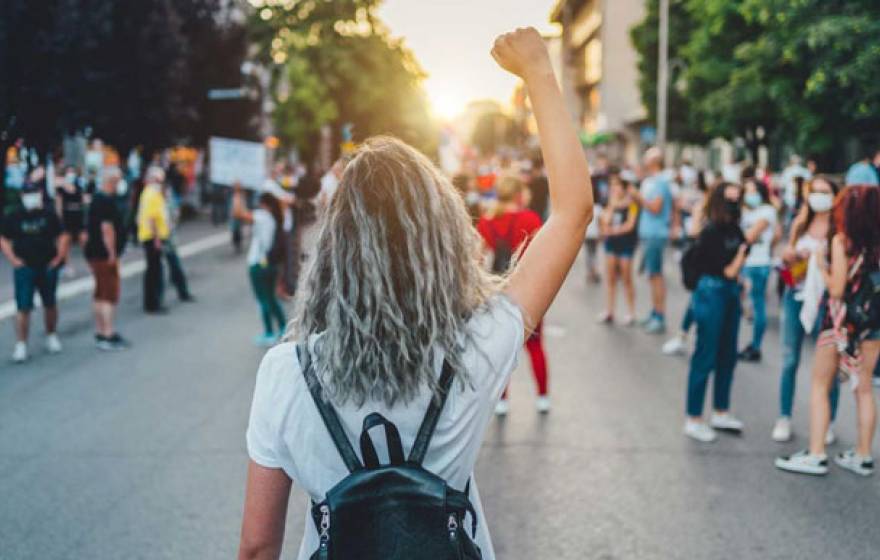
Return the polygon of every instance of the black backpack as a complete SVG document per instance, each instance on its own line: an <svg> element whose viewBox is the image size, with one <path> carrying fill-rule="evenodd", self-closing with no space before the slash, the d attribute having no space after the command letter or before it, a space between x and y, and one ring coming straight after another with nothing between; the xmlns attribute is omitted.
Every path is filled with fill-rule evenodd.
<svg viewBox="0 0 880 560"><path fill-rule="evenodd" d="M847 322L855 326L857 332L869 333L880 328L880 271L876 266L863 272L861 281L857 289L845 296L846 304Z"/></svg>
<svg viewBox="0 0 880 560"><path fill-rule="evenodd" d="M681 258L680 265L682 280L686 290L691 291L695 290L702 275L699 259L699 255L697 249L698 243L695 241L689 244L684 250Z"/></svg>
<svg viewBox="0 0 880 560"><path fill-rule="evenodd" d="M313 399L334 443L350 474L327 492L324 501L312 505L311 514L319 535L319 549L311 556L313 560L480 560L483 556L471 537L475 537L477 524L476 512L468 497L469 483L463 491L454 490L441 478L423 468L422 463L452 383L453 371L445 361L440 379L441 399L432 399L409 455L405 460L399 433L395 425L378 413L371 413L365 417L360 442L364 465L360 462L346 435L334 408L324 400L322 388L312 368L309 352L301 343L297 348L302 371ZM385 428L390 464L381 466L368 430L381 425ZM465 528L464 521L466 513L471 515L471 536Z"/></svg>
<svg viewBox="0 0 880 560"><path fill-rule="evenodd" d="M495 246L493 260L491 269L492 273L501 275L507 273L510 267L514 252L513 244L511 240L516 224L518 215L514 215L512 219L506 235L499 235L492 221L488 222L495 241Z"/></svg>

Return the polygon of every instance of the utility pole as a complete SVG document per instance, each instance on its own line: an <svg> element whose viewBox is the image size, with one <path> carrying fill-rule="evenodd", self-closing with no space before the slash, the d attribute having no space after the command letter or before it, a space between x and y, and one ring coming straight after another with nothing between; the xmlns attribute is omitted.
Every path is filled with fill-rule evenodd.
<svg viewBox="0 0 880 560"><path fill-rule="evenodd" d="M669 55L668 51L669 33L669 0L659 0L659 41L657 91L657 145L665 154L668 131L668 104L669 82Z"/></svg>

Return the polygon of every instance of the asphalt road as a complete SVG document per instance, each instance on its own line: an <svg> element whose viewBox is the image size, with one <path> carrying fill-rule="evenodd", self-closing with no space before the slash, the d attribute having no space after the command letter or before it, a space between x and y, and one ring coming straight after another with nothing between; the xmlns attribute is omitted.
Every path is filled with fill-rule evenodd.
<svg viewBox="0 0 880 560"><path fill-rule="evenodd" d="M774 320L766 340L764 365L738 367L732 403L747 425L743 437L723 437L712 445L700 445L681 436L686 359L662 357L657 349L663 340L629 329L604 327L593 323L602 301L602 290L584 283L579 262L547 320L546 334L554 409L543 418L533 408L533 388L526 356L513 376L511 416L490 424L476 473L499 559L549 559L876 559L880 551L880 478L862 479L836 468L823 480L781 473L772 467L773 456L805 445L808 367L803 368L795 413L796 442L779 446L768 437L776 414L779 342ZM104 354L92 347L88 296L81 295L63 302L61 334L67 349L59 356L38 355L21 367L0 358L0 560L107 559L217 559L234 557L238 540L246 461L244 434L256 369L262 352L250 344L260 322L247 283L244 261L224 245L185 260L198 304L178 304L170 296L171 314L151 318L140 313L140 278L124 281L119 329L135 343L127 352ZM290 509L284 557L296 557L306 499L297 491ZM838 428L842 446L854 440L853 400L844 394ZM12 349L11 320L0 321L0 353ZM674 280L671 317L678 317L685 299Z"/></svg>

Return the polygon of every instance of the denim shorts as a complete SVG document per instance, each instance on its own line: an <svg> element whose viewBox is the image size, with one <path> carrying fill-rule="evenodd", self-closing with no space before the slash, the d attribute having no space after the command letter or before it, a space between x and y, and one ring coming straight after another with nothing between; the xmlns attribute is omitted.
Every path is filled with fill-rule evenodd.
<svg viewBox="0 0 880 560"><path fill-rule="evenodd" d="M662 276L663 272L663 268L664 252L668 239L663 237L651 237L647 238L642 238L640 242L642 246L642 261L641 268L646 272L649 277Z"/></svg>
<svg viewBox="0 0 880 560"><path fill-rule="evenodd" d="M40 267L32 267L25 266L14 269L14 285L16 305L19 312L28 312L33 309L35 292L39 293L43 307L54 307L56 303L56 296L59 274L59 269L46 266Z"/></svg>

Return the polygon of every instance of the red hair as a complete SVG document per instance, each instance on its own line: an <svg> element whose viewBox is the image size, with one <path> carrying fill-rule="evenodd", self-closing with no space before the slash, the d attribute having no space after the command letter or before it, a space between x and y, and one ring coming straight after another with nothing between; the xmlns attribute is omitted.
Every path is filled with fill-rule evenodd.
<svg viewBox="0 0 880 560"><path fill-rule="evenodd" d="M835 201L833 213L834 230L842 233L846 236L848 243L848 252L852 256L864 253L869 262L880 262L880 187L865 185L856 185L847 187L839 193Z"/></svg>

